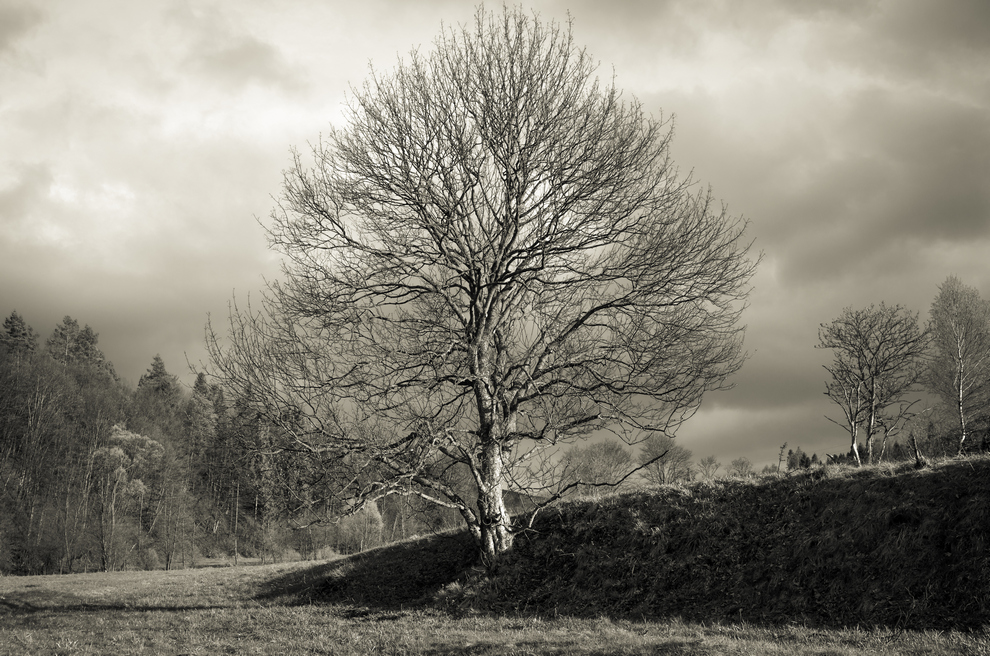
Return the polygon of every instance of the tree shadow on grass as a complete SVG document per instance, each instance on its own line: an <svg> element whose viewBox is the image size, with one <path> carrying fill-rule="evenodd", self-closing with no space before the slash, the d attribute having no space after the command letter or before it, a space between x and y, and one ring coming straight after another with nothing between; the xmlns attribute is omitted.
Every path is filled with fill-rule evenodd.
<svg viewBox="0 0 990 656"><path fill-rule="evenodd" d="M396 610L429 603L441 589L455 581L476 564L478 547L466 530L430 536L390 545L351 556L284 573L267 581L262 591L254 597L259 601L276 601L289 604L340 603L384 610Z"/></svg>
<svg viewBox="0 0 990 656"><path fill-rule="evenodd" d="M101 603L83 602L67 603L64 598L54 601L34 601L22 599L5 599L0 599L0 618L7 616L20 616L44 613L54 614L71 613L103 613L108 611L144 613L149 612L173 612L198 611L225 608L217 605L185 605L181 606L171 605L138 605L122 603Z"/></svg>

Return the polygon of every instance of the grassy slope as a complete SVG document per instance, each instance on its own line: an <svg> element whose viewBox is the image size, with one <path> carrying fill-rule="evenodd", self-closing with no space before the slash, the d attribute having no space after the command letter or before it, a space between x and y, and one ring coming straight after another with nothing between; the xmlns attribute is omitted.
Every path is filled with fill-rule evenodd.
<svg viewBox="0 0 990 656"><path fill-rule="evenodd" d="M679 617L687 620L712 621L735 618L756 622L798 621L817 626L877 626L913 629L978 628L990 625L990 458L942 462L933 468L917 471L909 467L853 469L824 468L796 475L755 481L726 481L614 497L599 503L573 502L545 512L535 523L533 533L520 537L513 554L493 582L477 579L458 594L462 603L486 603L496 607L583 616L602 614L615 617Z"/></svg>
<svg viewBox="0 0 990 656"><path fill-rule="evenodd" d="M738 619L762 623L796 622L830 628L863 626L893 629L979 629L990 625L990 458L945 462L919 472L910 467L824 468L794 475L748 481L732 480L616 496L599 502L575 501L542 512L531 531L518 536L514 550L491 581L472 565L473 545L465 534L442 535L385 548L327 564L308 574L309 580L278 580L272 588L307 598L389 608L436 602L447 608L517 611L546 617L560 615L623 618L671 618L707 622Z"/></svg>

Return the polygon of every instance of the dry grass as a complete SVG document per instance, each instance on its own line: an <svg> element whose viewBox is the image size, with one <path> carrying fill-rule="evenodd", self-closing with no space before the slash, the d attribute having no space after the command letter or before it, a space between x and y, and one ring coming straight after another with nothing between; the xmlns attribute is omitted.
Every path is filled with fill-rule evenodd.
<svg viewBox="0 0 990 656"><path fill-rule="evenodd" d="M520 537L515 553L493 580L471 565L473 546L465 534L439 535L327 562L176 571L0 578L0 654L738 654L743 655L990 654L988 634L990 459L944 462L931 469L831 470L759 481L732 481L564 505L541 516L535 533Z"/></svg>
<svg viewBox="0 0 990 656"><path fill-rule="evenodd" d="M899 633L857 630L823 631L795 625L768 627L741 622L708 624L677 621L640 621L566 617L548 618L537 615L452 614L422 605L389 608L336 603L293 604L274 600L270 593L276 581L310 581L335 564L297 563L239 568L142 573L132 572L0 579L0 654L331 654L344 656L362 654L560 654L695 654L782 655L945 654L972 655L986 653L990 643L985 637L947 632Z"/></svg>

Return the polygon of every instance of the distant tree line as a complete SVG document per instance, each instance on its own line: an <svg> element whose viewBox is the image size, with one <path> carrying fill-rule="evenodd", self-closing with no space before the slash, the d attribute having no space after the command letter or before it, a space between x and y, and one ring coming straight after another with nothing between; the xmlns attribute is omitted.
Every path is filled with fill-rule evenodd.
<svg viewBox="0 0 990 656"><path fill-rule="evenodd" d="M287 450L275 448L274 428L260 419L243 398L230 398L199 373L191 389L181 384L157 354L134 389L122 382L100 349L97 332L67 315L44 341L16 310L3 323L0 345L0 573L35 574L140 568L187 567L210 558L249 557L266 561L359 551L392 540L445 528L457 523L457 515L413 498L391 497L334 523L314 523L318 509L321 517L340 515L340 508L307 508L306 498L320 493L305 476L313 462ZM327 477L326 487L339 483ZM456 485L454 471L447 477ZM335 471L344 477L345 466Z"/></svg>

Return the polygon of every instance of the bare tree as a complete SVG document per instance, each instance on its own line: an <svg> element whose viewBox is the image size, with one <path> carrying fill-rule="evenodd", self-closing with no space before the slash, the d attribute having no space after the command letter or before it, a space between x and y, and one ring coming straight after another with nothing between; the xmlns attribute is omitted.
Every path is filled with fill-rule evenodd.
<svg viewBox="0 0 990 656"><path fill-rule="evenodd" d="M753 475L753 466L750 460L745 457L741 457L732 461L729 468L729 475L736 476L742 478L747 478Z"/></svg>
<svg viewBox="0 0 990 656"><path fill-rule="evenodd" d="M927 334L918 327L918 315L898 305L889 307L882 303L862 310L845 309L841 315L830 324L822 324L819 330L819 348L833 349L833 364L824 367L831 375L831 380L826 382L826 394L843 410L844 424L829 418L850 432L851 450L860 465L861 461L857 439L860 424L866 432L867 462L873 462L873 441L879 430L892 431L897 424L907 418L911 403L904 398L916 389L923 371L922 359L927 343Z"/></svg>
<svg viewBox="0 0 990 656"><path fill-rule="evenodd" d="M705 392L724 388L742 363L740 316L756 261L749 258L743 223L677 173L669 157L670 124L647 117L636 99L624 101L614 84L596 79L594 59L573 43L571 31L514 8L495 13L479 9L473 26L443 31L429 56L414 51L390 73L373 72L347 105L347 127L334 128L312 148L312 169L296 153L269 236L284 256L284 281L271 284L261 311L233 311L226 345L208 329L214 375L252 401L276 425L291 414L284 447L346 464L354 471L346 494L365 501L391 494L415 494L460 512L489 564L512 545L513 529L502 497L515 469L562 443L608 428L624 438L655 430L671 434L696 410ZM477 499L467 498L432 474L454 463L470 468Z"/></svg>
<svg viewBox="0 0 990 656"><path fill-rule="evenodd" d="M932 355L926 378L927 386L956 410L960 432L957 452L961 454L969 431L968 416L978 409L985 406L990 394L990 303L982 299L976 289L966 286L957 277L951 276L939 287L939 292L930 309L929 330L932 336Z"/></svg>
<svg viewBox="0 0 990 656"><path fill-rule="evenodd" d="M714 455L710 455L700 460L698 464L698 469L699 473L704 480L709 481L714 480L716 473L721 466Z"/></svg>
<svg viewBox="0 0 990 656"><path fill-rule="evenodd" d="M584 447L574 445L565 451L559 464L559 483L564 487L572 486L573 490L597 498L607 491L612 492L622 487L616 483L629 472L633 457L620 442L608 440L589 444Z"/></svg>
<svg viewBox="0 0 990 656"><path fill-rule="evenodd" d="M653 433L641 444L640 462L644 467L642 474L647 481L654 485L661 485L690 480L693 476L693 471L691 463L692 452L684 447L676 443L674 439L661 433Z"/></svg>

